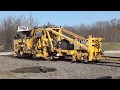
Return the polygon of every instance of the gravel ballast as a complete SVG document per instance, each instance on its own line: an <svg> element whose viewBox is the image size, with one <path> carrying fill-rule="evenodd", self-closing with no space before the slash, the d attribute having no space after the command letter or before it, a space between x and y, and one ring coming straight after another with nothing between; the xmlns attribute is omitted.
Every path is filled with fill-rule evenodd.
<svg viewBox="0 0 120 90"><path fill-rule="evenodd" d="M8 56L0 56L0 79L120 79L120 61L106 61L101 63L93 64L76 63L72 63L68 61L37 61L26 59L18 59L14 57ZM47 71L49 70L51 70L52 71ZM17 72L15 71L16 69L17 71ZM21 71L21 70L25 70L23 71ZM28 69L29 71L29 72L27 71ZM24 69L27 68L26 70ZM31 68L31 72L30 70ZM20 71L19 73L19 69ZM45 69L46 71L44 71Z"/></svg>

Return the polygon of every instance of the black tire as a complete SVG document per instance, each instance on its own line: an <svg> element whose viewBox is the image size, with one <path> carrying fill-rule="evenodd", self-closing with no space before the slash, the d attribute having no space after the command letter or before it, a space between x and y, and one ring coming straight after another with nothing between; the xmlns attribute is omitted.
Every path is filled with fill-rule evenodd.
<svg viewBox="0 0 120 90"><path fill-rule="evenodd" d="M89 61L89 60L87 56L86 59L85 58L84 62L86 65Z"/></svg>
<svg viewBox="0 0 120 90"><path fill-rule="evenodd" d="M61 56L60 55L59 60L65 60L65 56Z"/></svg>
<svg viewBox="0 0 120 90"><path fill-rule="evenodd" d="M98 63L99 63L99 60L96 60L93 62Z"/></svg>
<svg viewBox="0 0 120 90"><path fill-rule="evenodd" d="M19 53L23 51L20 49L19 49L17 53L17 57L21 59L22 58L26 55L23 53L22 55Z"/></svg>
<svg viewBox="0 0 120 90"><path fill-rule="evenodd" d="M34 54L32 56L33 61L34 60L36 60L36 58Z"/></svg>
<svg viewBox="0 0 120 90"><path fill-rule="evenodd" d="M20 54L20 52L17 53L17 58L21 59L22 57Z"/></svg>
<svg viewBox="0 0 120 90"><path fill-rule="evenodd" d="M85 59L84 63L87 64L89 62L88 59Z"/></svg>

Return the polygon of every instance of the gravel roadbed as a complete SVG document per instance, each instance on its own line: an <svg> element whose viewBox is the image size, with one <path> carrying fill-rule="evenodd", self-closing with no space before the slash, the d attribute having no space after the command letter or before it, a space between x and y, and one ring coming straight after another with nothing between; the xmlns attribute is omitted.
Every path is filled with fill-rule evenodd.
<svg viewBox="0 0 120 90"><path fill-rule="evenodd" d="M97 79L107 77L111 77L111 79L120 79L120 61L106 61L101 63L93 64L76 63L72 63L68 61L37 61L26 59L19 59L9 56L0 56L0 79ZM47 73L42 72L34 73L35 72L28 73L30 72L19 73L21 72L15 73L17 72L11 72L11 71L22 68L27 67L36 67L38 66L44 66L50 68L56 68L56 71L50 72L45 72Z"/></svg>

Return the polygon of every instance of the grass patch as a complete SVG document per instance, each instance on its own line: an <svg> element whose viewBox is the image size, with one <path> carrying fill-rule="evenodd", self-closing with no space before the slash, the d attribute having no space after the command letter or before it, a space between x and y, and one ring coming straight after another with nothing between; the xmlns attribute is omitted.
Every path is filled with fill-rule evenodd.
<svg viewBox="0 0 120 90"><path fill-rule="evenodd" d="M108 51L113 50L119 51L120 49L120 42L103 42L102 47L104 51Z"/></svg>

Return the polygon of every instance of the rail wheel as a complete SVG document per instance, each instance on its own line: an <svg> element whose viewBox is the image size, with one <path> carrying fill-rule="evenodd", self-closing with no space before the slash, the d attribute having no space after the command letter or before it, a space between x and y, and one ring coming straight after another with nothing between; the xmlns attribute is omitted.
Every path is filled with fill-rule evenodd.
<svg viewBox="0 0 120 90"><path fill-rule="evenodd" d="M84 61L84 62L86 65L89 61L88 57L86 57Z"/></svg>
<svg viewBox="0 0 120 90"><path fill-rule="evenodd" d="M23 58L24 55L23 50L19 49L21 50L18 50L17 57L19 58Z"/></svg>

